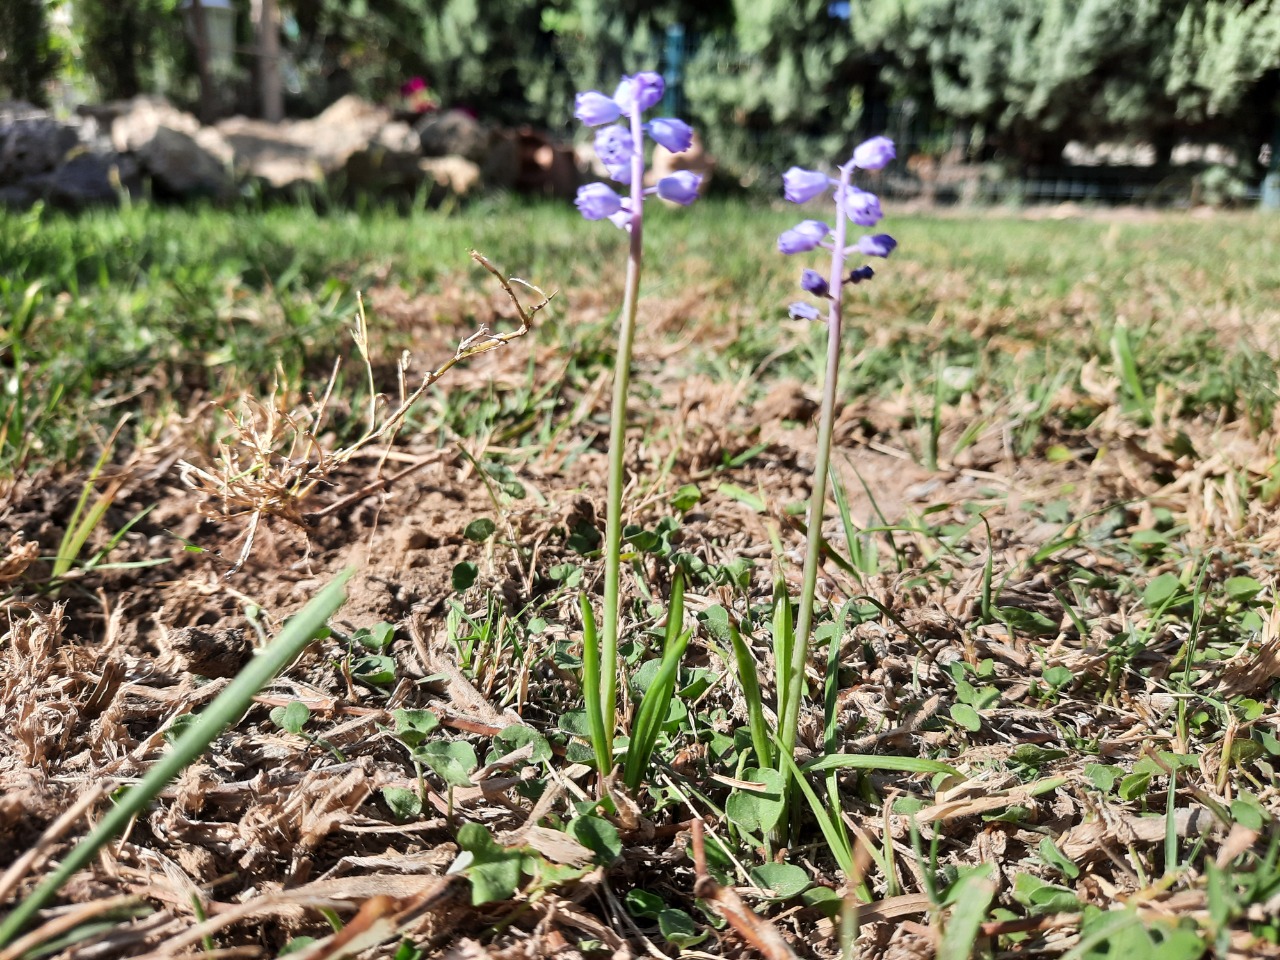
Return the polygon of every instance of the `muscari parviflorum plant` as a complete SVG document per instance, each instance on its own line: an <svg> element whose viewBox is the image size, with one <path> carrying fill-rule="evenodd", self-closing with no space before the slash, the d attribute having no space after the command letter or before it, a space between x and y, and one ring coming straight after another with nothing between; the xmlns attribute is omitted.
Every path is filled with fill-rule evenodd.
<svg viewBox="0 0 1280 960"><path fill-rule="evenodd" d="M600 631L587 596L580 598L584 627L584 698L593 750L602 779L612 771L617 702L620 589L626 412L643 255L644 202L651 195L686 207L697 199L702 177L688 171L679 171L645 188L645 146L648 139L677 154L691 147L694 132L686 122L675 118L644 119L644 114L661 103L665 83L658 73L642 72L622 79L611 97L599 91L580 92L576 99L575 118L595 129L594 148L610 179L628 188L625 196L603 181L585 185L577 191L576 206L587 220L607 220L629 233L629 250L615 360L608 456L608 479L606 512L604 606ZM688 634L681 629L682 608L674 599L668 614L668 638L659 675L646 698L656 704L673 681ZM643 721L658 722L642 708L631 731L624 776L630 787L638 786L656 739Z"/></svg>
<svg viewBox="0 0 1280 960"><path fill-rule="evenodd" d="M854 256L887 258L898 244L888 234L865 234L850 244L849 225L872 228L883 218L879 197L852 184L854 170L880 170L897 156L892 141L880 135L858 145L835 179L820 171L792 167L783 176L785 199L802 205L832 192L835 204L834 226L817 219L806 220L778 236L778 250L785 255L803 254L822 248L831 252L827 275L808 267L801 272L800 286L814 297L826 301L827 351L819 419L818 444L807 522L807 540L800 601L793 638L779 651L776 639L778 698L778 749L783 756L794 757L800 706L804 693L804 674L812 637L816 588L822 552L822 531L838 381L845 287L871 279L875 271L865 263L846 272L847 261ZM819 321L823 312L809 301L791 303L792 318Z"/></svg>

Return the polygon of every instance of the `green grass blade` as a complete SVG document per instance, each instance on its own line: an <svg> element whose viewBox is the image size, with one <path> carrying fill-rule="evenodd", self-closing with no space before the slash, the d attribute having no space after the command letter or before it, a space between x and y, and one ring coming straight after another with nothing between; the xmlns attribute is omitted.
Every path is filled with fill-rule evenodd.
<svg viewBox="0 0 1280 960"><path fill-rule="evenodd" d="M990 525L986 518L982 516L982 521L986 531L987 549L983 570L980 606L980 612L981 622L985 624L994 623L993 587L993 573L994 551L993 542Z"/></svg>
<svg viewBox="0 0 1280 960"><path fill-rule="evenodd" d="M68 853L56 869L0 923L0 948L9 943L74 873L90 862L99 849L126 827L161 791L208 748L209 744L246 712L258 692L299 655L346 599L345 586L355 571L349 568L341 573L288 622L280 634L249 663L203 712L182 732L172 749L152 765L143 778L120 796L91 833Z"/></svg>
<svg viewBox="0 0 1280 960"><path fill-rule="evenodd" d="M853 521L846 491L838 470L832 470L831 475L831 484L834 498L840 516L848 550L850 565L855 569L851 571L861 586L863 575L876 575L879 571L878 558L874 540L867 538L864 544L864 534Z"/></svg>
<svg viewBox="0 0 1280 960"><path fill-rule="evenodd" d="M1151 406L1143 388L1127 325L1122 321L1118 321L1114 326L1110 345L1113 356L1113 361L1118 368L1125 385L1145 416L1149 418L1151 414Z"/></svg>
<svg viewBox="0 0 1280 960"><path fill-rule="evenodd" d="M832 854L841 870L850 881L855 880L856 868L851 846L842 830L837 829L831 817L819 798L807 781L792 757L785 751L780 749L778 754L779 768L784 770L793 782L797 783L808 802Z"/></svg>
<svg viewBox="0 0 1280 960"><path fill-rule="evenodd" d="M807 773L839 769L877 770L929 774L940 773L965 779L962 773L955 768L942 762L925 758L872 755L835 754L822 757L804 764L800 769Z"/></svg>
<svg viewBox="0 0 1280 960"><path fill-rule="evenodd" d="M682 630L684 615L684 576L678 570L673 581L671 601L668 611L663 656L656 676L650 685L638 710L631 734L624 773L624 781L630 789L636 789L648 768L666 713L666 709L673 695L679 667L692 632Z"/></svg>
<svg viewBox="0 0 1280 960"><path fill-rule="evenodd" d="M792 684L790 673L792 650L795 640L792 606L785 579L779 576L775 579L772 606L772 638L776 678L776 710L780 721L786 714Z"/></svg>
<svg viewBox="0 0 1280 960"><path fill-rule="evenodd" d="M832 630L828 644L827 661L824 682L824 721L823 744L824 755L835 755L839 749L838 709L839 679L839 653L843 627L856 602L851 600L843 607L837 620L837 629ZM848 834L842 818L838 815L841 808L837 769L827 770L826 784L828 800L831 809L838 814L832 822L843 838L845 845L849 845Z"/></svg>
<svg viewBox="0 0 1280 960"><path fill-rule="evenodd" d="M953 904L950 917L938 949L938 960L967 960L974 955L974 948L989 905L996 891L991 864L984 864L963 873L947 897Z"/></svg>
<svg viewBox="0 0 1280 960"><path fill-rule="evenodd" d="M612 744L608 742L602 711L600 675L600 648L596 622L589 598L584 593L579 595L579 602L583 624L583 658L582 687L589 731L599 773L603 777L608 775L612 768Z"/></svg>
<svg viewBox="0 0 1280 960"><path fill-rule="evenodd" d="M645 696L637 715L628 752L624 777L624 781L630 789L637 789L647 769L660 732L666 709L673 695L678 668L691 635L691 631L684 631L675 642L667 647L658 673Z"/></svg>
<svg viewBox="0 0 1280 960"><path fill-rule="evenodd" d="M764 717L762 695L756 673L758 665L747 646L735 621L730 617L729 630L740 687L747 705L752 743L756 753L758 766L774 768L773 746Z"/></svg>
<svg viewBox="0 0 1280 960"><path fill-rule="evenodd" d="M127 414L119 422L106 443L82 487L81 493L69 519L67 528L59 545L52 569L52 577L55 581L65 575L74 562L87 539L110 506L118 487L113 485L99 497L89 514L85 515L84 510L96 482L114 449L115 441L128 418Z"/></svg>

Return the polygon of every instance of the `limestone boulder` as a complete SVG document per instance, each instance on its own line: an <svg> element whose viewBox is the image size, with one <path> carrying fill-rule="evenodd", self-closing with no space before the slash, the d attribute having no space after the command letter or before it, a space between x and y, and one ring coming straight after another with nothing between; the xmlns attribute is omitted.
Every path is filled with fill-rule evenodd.
<svg viewBox="0 0 1280 960"><path fill-rule="evenodd" d="M391 111L354 95L347 95L338 100L315 118L290 124L288 136L291 141L307 148L326 176L341 171L355 152L366 149L378 136L380 130L391 122Z"/></svg>
<svg viewBox="0 0 1280 960"><path fill-rule="evenodd" d="M235 174L238 178L253 181L273 191L287 192L301 186L320 184L324 179L324 170L310 147L295 135L294 124L275 124L243 117L233 117L217 123L217 131L232 149Z"/></svg>
<svg viewBox="0 0 1280 960"><path fill-rule="evenodd" d="M117 109L110 126L112 144L117 151L134 155L143 171L165 192L180 197L202 195L227 198L235 191L230 169L235 152L215 128L203 127L195 117L174 107L161 97L138 97Z"/></svg>
<svg viewBox="0 0 1280 960"><path fill-rule="evenodd" d="M56 168L80 145L80 135L76 125L61 122L37 111L30 112L11 111L0 114L0 184L13 185L28 177L43 174Z"/></svg>
<svg viewBox="0 0 1280 960"><path fill-rule="evenodd" d="M461 156L446 156L420 159L419 165L425 176L439 187L458 197L466 197L478 189L483 181L482 171L479 165Z"/></svg>

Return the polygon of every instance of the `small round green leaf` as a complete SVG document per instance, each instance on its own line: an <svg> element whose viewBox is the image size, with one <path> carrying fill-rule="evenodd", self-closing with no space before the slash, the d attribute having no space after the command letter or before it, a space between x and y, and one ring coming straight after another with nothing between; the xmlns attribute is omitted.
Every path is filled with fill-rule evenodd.
<svg viewBox="0 0 1280 960"><path fill-rule="evenodd" d="M637 889L632 889L625 895L625 901L628 911L632 916L640 918L655 919L666 906L661 897L648 891Z"/></svg>
<svg viewBox="0 0 1280 960"><path fill-rule="evenodd" d="M453 566L451 578L453 589L459 593L469 588L476 582L479 572L478 566L472 562L463 561Z"/></svg>
<svg viewBox="0 0 1280 960"><path fill-rule="evenodd" d="M950 709L950 715L953 721L971 732L978 732L982 726L982 720L974 708L966 704L953 704Z"/></svg>
<svg viewBox="0 0 1280 960"><path fill-rule="evenodd" d="M428 766L450 786L472 786L469 775L478 765L476 754L471 744L465 741L437 741L423 743L414 753L415 757Z"/></svg>
<svg viewBox="0 0 1280 960"><path fill-rule="evenodd" d="M310 709L300 701L294 700L284 707L275 707L270 714L272 721L283 730L293 734L300 734L310 717Z"/></svg>
<svg viewBox="0 0 1280 960"><path fill-rule="evenodd" d="M422 800L415 791L397 787L385 787L382 791L383 798L393 815L400 821L407 821L415 819L422 811Z"/></svg>
<svg viewBox="0 0 1280 960"><path fill-rule="evenodd" d="M771 830L780 821L784 808L785 780L780 772L767 768L761 769L749 768L743 771L742 780L763 784L763 790L737 789L726 799L725 813L729 820L740 828L752 834L761 835Z"/></svg>
<svg viewBox="0 0 1280 960"><path fill-rule="evenodd" d="M771 900L786 900L798 896L809 887L811 881L807 873L801 868L792 864L769 862L756 867L748 871L752 880Z"/></svg>
<svg viewBox="0 0 1280 960"><path fill-rule="evenodd" d="M662 935L667 941L680 948L689 948L706 939L707 933L700 931L690 915L684 911L672 908L662 910L658 916L659 929Z"/></svg>
<svg viewBox="0 0 1280 960"><path fill-rule="evenodd" d="M610 822L599 817L587 815L578 817L570 823L568 832L573 838L596 854L597 862L605 866L617 859L622 854L622 845L616 828Z"/></svg>
<svg viewBox="0 0 1280 960"><path fill-rule="evenodd" d="M482 542L488 539L494 533L496 526L493 521L486 517L482 517L471 521L464 530L464 538L476 542Z"/></svg>

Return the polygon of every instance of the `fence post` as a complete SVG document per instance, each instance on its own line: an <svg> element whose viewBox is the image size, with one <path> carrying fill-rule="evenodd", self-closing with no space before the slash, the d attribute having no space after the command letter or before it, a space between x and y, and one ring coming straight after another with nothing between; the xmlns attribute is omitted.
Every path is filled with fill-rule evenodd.
<svg viewBox="0 0 1280 960"><path fill-rule="evenodd" d="M668 115L680 115L683 111L683 69L685 53L685 31L682 24L672 23L666 29L664 82L665 86L664 108Z"/></svg>
<svg viewBox="0 0 1280 960"><path fill-rule="evenodd" d="M1262 182L1260 205L1262 209L1271 210L1280 210L1280 117L1274 121L1268 167L1268 171Z"/></svg>

